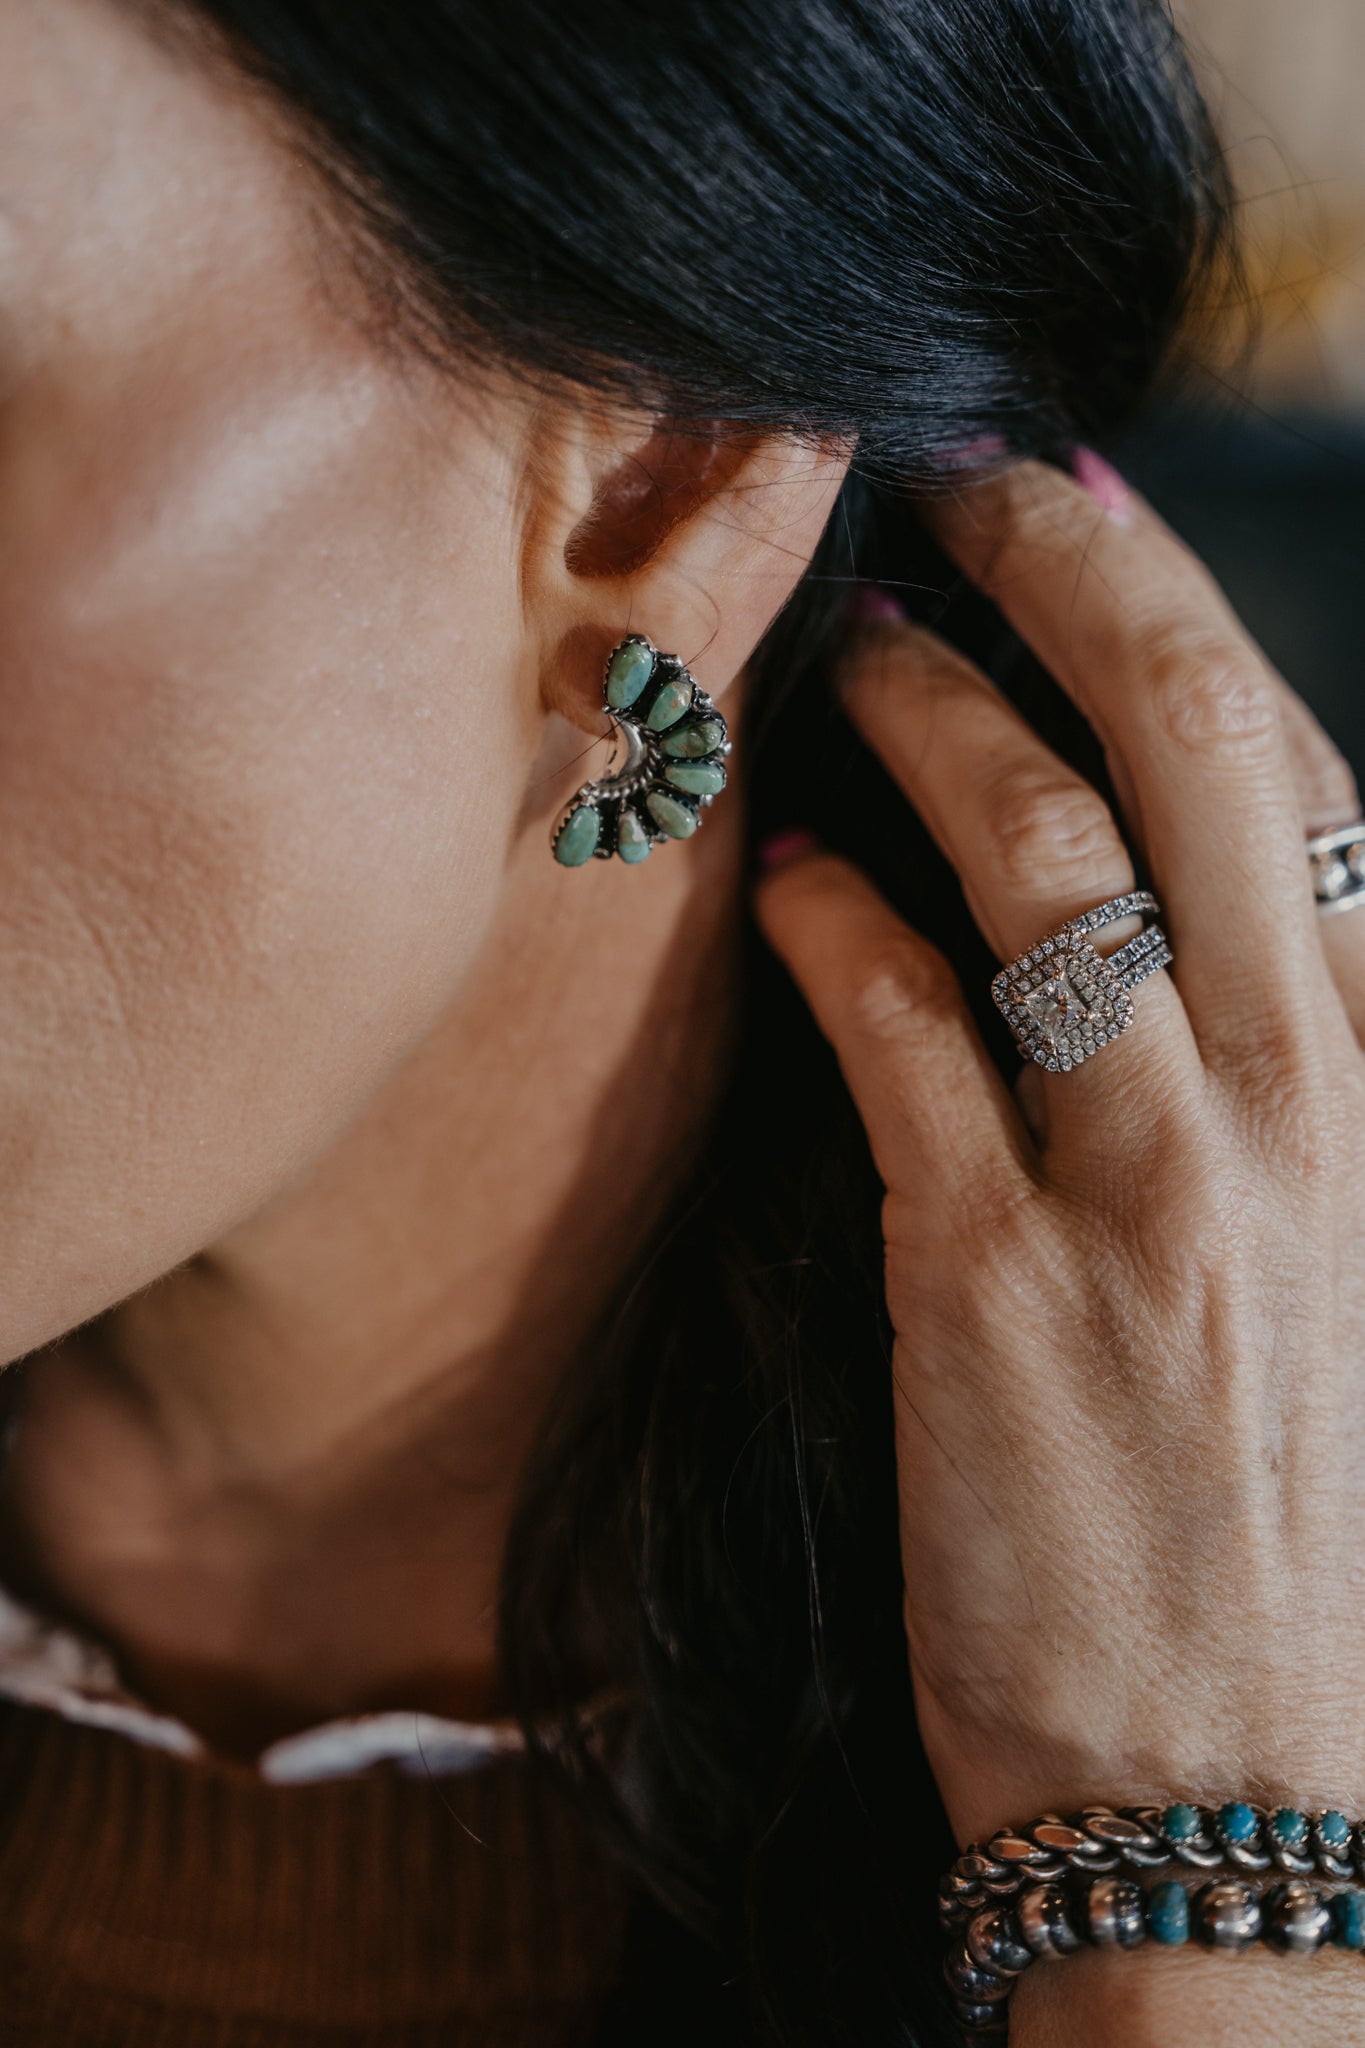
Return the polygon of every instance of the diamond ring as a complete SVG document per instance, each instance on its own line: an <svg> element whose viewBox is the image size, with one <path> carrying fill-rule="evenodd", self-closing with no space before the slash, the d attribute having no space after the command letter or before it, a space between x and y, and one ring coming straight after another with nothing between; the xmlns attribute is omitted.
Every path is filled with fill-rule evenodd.
<svg viewBox="0 0 1365 2048"><path fill-rule="evenodd" d="M1173 957L1163 930L1154 921L1110 955L1101 955L1089 935L1103 926L1136 913L1153 920L1160 908L1149 891L1138 891L1113 898L1065 923L1001 970L992 983L992 996L1015 1035L1022 1054L1050 1072L1068 1072L1128 1029L1135 1017L1130 993L1148 976L1171 963ZM1365 844L1364 825L1357 832Z"/></svg>
<svg viewBox="0 0 1365 2048"><path fill-rule="evenodd" d="M1334 912L1351 908L1365 901L1365 821L1308 839L1307 848L1317 907L1321 912Z"/></svg>

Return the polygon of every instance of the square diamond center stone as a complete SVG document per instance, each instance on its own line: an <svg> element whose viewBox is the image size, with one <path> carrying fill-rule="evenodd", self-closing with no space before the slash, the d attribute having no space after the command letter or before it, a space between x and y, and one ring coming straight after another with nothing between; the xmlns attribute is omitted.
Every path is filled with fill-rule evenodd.
<svg viewBox="0 0 1365 2048"><path fill-rule="evenodd" d="M1094 1013L1071 979L1073 963L1069 958L1061 965L1060 970L1041 985L1025 995L1023 1004L1049 1042L1056 1045L1065 1034L1091 1018Z"/></svg>
<svg viewBox="0 0 1365 2048"><path fill-rule="evenodd" d="M1102 956L1081 933L1065 929L1013 963L993 984L994 998L1009 1022L1023 1053L1051 1070L1070 1070L1125 1031L1133 1018L1132 1002L1108 956Z"/></svg>

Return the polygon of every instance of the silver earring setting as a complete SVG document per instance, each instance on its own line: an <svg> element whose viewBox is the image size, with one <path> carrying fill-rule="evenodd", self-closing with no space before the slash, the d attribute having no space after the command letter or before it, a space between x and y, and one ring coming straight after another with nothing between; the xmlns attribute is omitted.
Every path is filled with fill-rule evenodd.
<svg viewBox="0 0 1365 2048"><path fill-rule="evenodd" d="M633 634L620 641L606 661L603 704L626 753L622 765L607 777L583 784L556 822L550 842L559 864L577 868L593 858L617 856L631 865L645 860L658 840L690 838L728 779L724 759L731 752L726 722L677 655L661 653L644 635Z"/></svg>

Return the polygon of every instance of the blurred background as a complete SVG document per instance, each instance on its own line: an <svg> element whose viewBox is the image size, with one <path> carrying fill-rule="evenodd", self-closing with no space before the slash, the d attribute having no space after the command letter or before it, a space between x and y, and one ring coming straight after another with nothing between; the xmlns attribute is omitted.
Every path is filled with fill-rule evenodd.
<svg viewBox="0 0 1365 2048"><path fill-rule="evenodd" d="M1129 475L1209 562L1253 634L1312 704L1365 781L1365 695L1361 674L1361 598L1365 575L1365 0L1176 0L1176 11L1228 146L1238 194L1255 341L1245 349L1246 325L1236 305L1204 308L1209 368L1151 418L1119 458Z"/></svg>

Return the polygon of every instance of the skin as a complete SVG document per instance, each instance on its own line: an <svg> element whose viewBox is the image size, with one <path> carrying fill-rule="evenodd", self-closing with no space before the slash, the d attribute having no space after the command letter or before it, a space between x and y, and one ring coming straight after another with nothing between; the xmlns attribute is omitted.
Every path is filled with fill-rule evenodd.
<svg viewBox="0 0 1365 2048"><path fill-rule="evenodd" d="M921 1732L956 1832L964 1843L1039 1812L1183 1797L1360 1810L1365 1794L1365 1646L1358 1620L1365 1537L1365 1434L1358 1395L1365 1352L1365 1254L1357 1228L1365 1161L1365 928L1314 910L1303 835L1360 815L1351 775L1238 626L1203 570L1135 497L1106 514L1070 479L1024 465L939 507L935 520L950 552L993 596L1091 721L1128 796L1123 825L963 659L925 631L887 624L860 645L850 673L849 710L955 863L983 932L1006 962L1082 909L1135 885L1128 844L1144 848L1177 964L1135 992L1136 1023L1091 1063L1009 1090L986 1055L951 969L846 862L818 851L789 862L763 886L760 916L838 1051L884 1178L888 1301L893 1318L906 1620ZM1027 1976L1011 2038L1062 2041L1079 2012L1113 2040L1232 2039L1244 2025L1241 1986L1158 1955L1130 2007L1120 1965ZM1272 1978L1264 2022L1276 2039L1328 2024L1336 2002L1361 2025L1360 1973L1340 1957L1308 1983Z"/></svg>
<svg viewBox="0 0 1365 2048"><path fill-rule="evenodd" d="M479 1713L498 1704L490 1606L511 1502L544 1407L618 1296L685 1155L689 1131L635 1083L645 1053L660 1105L724 1066L729 949L742 904L737 787L695 840L646 864L566 873L547 857L549 824L599 752L602 658L634 626L691 660L743 739L743 666L816 545L846 467L839 451L707 437L415 363L376 325L339 230L277 121L219 69L161 47L106 0L0 0L0 692L0 1358L31 1360L1 1497L7 1569L107 1639L147 1695L241 1754L322 1716L393 1703ZM949 971L846 864L817 851L766 880L758 913L840 1053L887 1184L888 1293L896 1327L909 1645L929 1757L963 1838L1053 1803L1240 1790L1365 1809L1359 1400L1365 1260L1359 1247L1364 921L1317 922L1306 894L1302 833L1356 814L1346 770L1240 633L1200 570L1140 506L1109 516L1068 480L1027 468L939 508L949 547L998 597L1102 733L1161 893L1180 965L1139 991L1140 1024L1091 1067L1011 1094L986 1062ZM958 659L920 632L885 624L850 645L849 709L946 845L1002 958L1130 878L1118 823ZM1094 1957L1024 1980L1016 2027L1024 2042L1245 2040L1244 2006L1218 1962ZM1358 2027L1359 1963L1297 1973L1262 1956L1247 1962L1276 2040Z"/></svg>
<svg viewBox="0 0 1365 2048"><path fill-rule="evenodd" d="M738 902L740 801L719 807L692 848L573 874L548 857L552 820L583 777L606 769L601 667L621 633L639 626L686 658L732 716L743 664L816 545L844 464L807 447L731 447L413 361L375 322L344 238L279 125L222 70L165 48L99 0L4 0L0 8L0 277L6 393L0 475L4 741L0 770L0 1358L42 1350L2 1491L12 1570L115 1644L134 1683L238 1750L325 1716L394 1702L476 1713L496 1702L492 1602L507 1517L545 1402L623 1286L690 1140L668 1097L703 1106L726 1029L724 993Z"/></svg>

